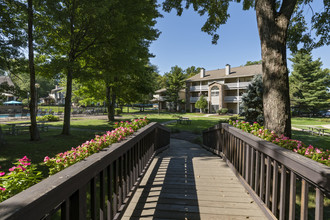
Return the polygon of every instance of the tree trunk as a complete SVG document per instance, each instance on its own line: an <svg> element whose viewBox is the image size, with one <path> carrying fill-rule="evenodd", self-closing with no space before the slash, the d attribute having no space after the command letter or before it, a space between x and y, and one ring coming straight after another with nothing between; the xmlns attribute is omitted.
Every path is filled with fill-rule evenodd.
<svg viewBox="0 0 330 220"><path fill-rule="evenodd" d="M110 86L106 86L106 104L108 111L108 121L111 121L111 88Z"/></svg>
<svg viewBox="0 0 330 220"><path fill-rule="evenodd" d="M111 88L111 98L110 113L110 121L114 121L115 119L114 117L115 113L116 97L115 90L113 86Z"/></svg>
<svg viewBox="0 0 330 220"><path fill-rule="evenodd" d="M40 139L40 137L37 125L36 118L36 102L37 104L35 85L35 74L34 61L33 40L33 5L32 0L28 0L28 39L29 59L30 83L30 87L31 99L29 104L30 106L30 118L31 122L30 133L30 138L32 141L36 141Z"/></svg>
<svg viewBox="0 0 330 220"><path fill-rule="evenodd" d="M74 15L75 9L75 1L73 1L72 11L70 19L70 50L68 59L67 74L67 84L65 102L64 116L64 120L62 134L66 135L70 135L70 122L71 114L72 84L72 80L74 69L75 56L75 52L74 25L75 19Z"/></svg>
<svg viewBox="0 0 330 220"><path fill-rule="evenodd" d="M71 111L71 107L72 89L72 73L73 71L71 66L68 67L67 80L67 85L65 101L64 116L64 120L62 134L66 135L70 135L70 127ZM70 61L69 64L70 66L72 61Z"/></svg>
<svg viewBox="0 0 330 220"><path fill-rule="evenodd" d="M296 4L296 0L284 0L279 12L276 11L275 0L256 0L256 10L259 33L261 42L263 79L263 103L264 109L265 127L270 130L272 130L279 134L283 134L286 136L291 137L291 121L290 108L289 85L286 51L286 40L288 27L292 13Z"/></svg>
<svg viewBox="0 0 330 220"><path fill-rule="evenodd" d="M6 143L2 130L1 125L0 127L0 147L4 146Z"/></svg>

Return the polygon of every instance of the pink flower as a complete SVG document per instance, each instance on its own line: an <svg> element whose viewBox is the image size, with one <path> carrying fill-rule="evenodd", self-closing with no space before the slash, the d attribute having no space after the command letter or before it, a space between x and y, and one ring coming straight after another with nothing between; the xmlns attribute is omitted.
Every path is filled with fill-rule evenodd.
<svg viewBox="0 0 330 220"><path fill-rule="evenodd" d="M25 168L20 165L16 168L22 169L20 170L25 171L27 169Z"/></svg>
<svg viewBox="0 0 330 220"><path fill-rule="evenodd" d="M28 166L32 164L31 163L20 163L24 166Z"/></svg>
<svg viewBox="0 0 330 220"><path fill-rule="evenodd" d="M4 176L5 174L5 172L0 172L0 176Z"/></svg>
<svg viewBox="0 0 330 220"><path fill-rule="evenodd" d="M316 149L316 153L322 153L322 151L317 148Z"/></svg>
<svg viewBox="0 0 330 220"><path fill-rule="evenodd" d="M28 161L32 161L25 156L23 158L19 159L19 162Z"/></svg>
<svg viewBox="0 0 330 220"><path fill-rule="evenodd" d="M7 189L0 186L0 190L3 191L5 191Z"/></svg>
<svg viewBox="0 0 330 220"><path fill-rule="evenodd" d="M17 168L14 166L8 170L10 171L11 172L12 172Z"/></svg>
<svg viewBox="0 0 330 220"><path fill-rule="evenodd" d="M48 162L50 159L47 155L44 159L44 162Z"/></svg>

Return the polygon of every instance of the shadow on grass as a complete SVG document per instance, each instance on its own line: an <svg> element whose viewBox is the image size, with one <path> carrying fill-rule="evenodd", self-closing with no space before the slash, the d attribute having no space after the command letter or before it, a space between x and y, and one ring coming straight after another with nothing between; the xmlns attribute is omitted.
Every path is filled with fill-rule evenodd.
<svg viewBox="0 0 330 220"><path fill-rule="evenodd" d="M31 159L33 164L38 164L38 170L40 170L46 175L48 168L39 164L43 161L45 156L52 157L61 152L69 150L73 147L76 147L88 140L89 140L95 137L95 132L87 131L76 131L72 130L69 136L65 135L61 135L61 130L55 130L51 129L47 132L40 133L41 139L38 141L30 141L30 137L29 133L26 133L15 136L11 135L5 135L6 144L0 149L0 170L7 172L9 168L13 167L12 163L25 156Z"/></svg>
<svg viewBox="0 0 330 220"><path fill-rule="evenodd" d="M297 131L293 130L292 133L292 139L294 139L299 140L308 145L312 145L315 147L326 149L329 149L330 151L330 136L324 136L312 135L309 133L308 133L301 131Z"/></svg>

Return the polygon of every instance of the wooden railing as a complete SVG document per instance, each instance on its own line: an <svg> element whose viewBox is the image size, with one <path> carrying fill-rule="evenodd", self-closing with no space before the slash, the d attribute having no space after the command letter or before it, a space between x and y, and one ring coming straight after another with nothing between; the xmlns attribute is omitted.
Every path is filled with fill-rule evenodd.
<svg viewBox="0 0 330 220"><path fill-rule="evenodd" d="M203 131L203 147L222 157L233 170L239 179L265 213L269 219L290 219L288 220L301 219L330 219L330 209L329 205L330 197L330 168L324 165L307 158L259 138L253 135L240 130L230 125L223 123Z"/></svg>
<svg viewBox="0 0 330 220"><path fill-rule="evenodd" d="M170 136L169 130L162 126L156 123L151 123L138 131L124 141L114 144L76 164L46 179L0 204L0 219L50 219L54 218L67 219L117 219L121 217L147 168L155 155L169 146Z"/></svg>

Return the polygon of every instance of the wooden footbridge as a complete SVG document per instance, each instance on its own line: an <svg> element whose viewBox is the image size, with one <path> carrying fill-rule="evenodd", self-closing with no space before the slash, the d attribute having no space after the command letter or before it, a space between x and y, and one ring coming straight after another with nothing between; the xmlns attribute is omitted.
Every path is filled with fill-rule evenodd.
<svg viewBox="0 0 330 220"><path fill-rule="evenodd" d="M124 141L116 144L46 179L0 204L0 219L185 219L319 219L330 219L330 168L241 131L226 124L219 124L203 132L203 147L183 140L170 139L170 133L168 129L156 123L151 123Z"/></svg>
<svg viewBox="0 0 330 220"><path fill-rule="evenodd" d="M124 219L141 219L145 218L168 219L254 219L266 219L265 215L255 203L254 201L225 162L218 157L195 144L183 140L171 139L171 144L169 149L159 155L155 158L142 181L124 215Z"/></svg>

